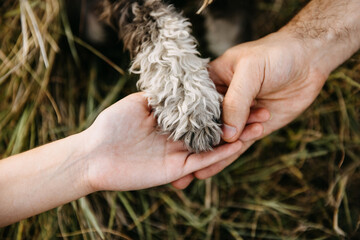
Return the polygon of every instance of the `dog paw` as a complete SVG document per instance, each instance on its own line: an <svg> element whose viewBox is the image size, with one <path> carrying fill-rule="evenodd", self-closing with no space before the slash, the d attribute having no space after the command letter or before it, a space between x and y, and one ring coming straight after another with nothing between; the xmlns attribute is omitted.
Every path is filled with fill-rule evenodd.
<svg viewBox="0 0 360 240"><path fill-rule="evenodd" d="M149 100L149 104L153 107L154 114L157 118L160 133L170 134L170 138L175 141L179 140L183 141L187 149L192 152L199 152L212 150L212 147L220 143L222 132L220 126L220 105L222 96L216 92L215 88L211 87L211 82L204 82L201 90L194 87L187 90L183 89L179 89L175 92L161 98L159 98L159 94L153 94L147 91L147 95ZM183 94L186 92L188 93L187 95Z"/></svg>
<svg viewBox="0 0 360 240"><path fill-rule="evenodd" d="M193 64L181 64L178 62L171 63L181 69L177 75L172 68L172 73L169 75L169 67L157 67L157 71L154 71L155 66L151 64L142 67L138 84L139 89L145 92L148 99L149 104L152 108L157 119L160 133L169 134L174 141L183 140L185 145L189 151L198 152L211 150L213 146L215 146L220 143L222 132L220 126L222 95L217 92L214 84L210 79L206 66L209 60L199 58L197 55L193 54L189 57ZM155 50L150 53L146 53L149 57L160 55ZM141 58L141 52L136 58Z"/></svg>
<svg viewBox="0 0 360 240"><path fill-rule="evenodd" d="M199 53L196 49L196 39L191 35L190 22L180 14L176 12L173 6L167 6L158 1L146 1L142 6L135 4L132 8L133 21L122 28L124 42L128 49L135 55L130 71L139 74L138 88L145 93L157 119L160 132L169 134L174 141L183 140L187 149L193 152L209 151L220 142L222 133L220 126L222 96L216 91L214 83L210 79L207 69L208 59L199 58Z"/></svg>
<svg viewBox="0 0 360 240"><path fill-rule="evenodd" d="M213 118L212 121L202 122L200 121L199 125L195 125L191 124L188 125L189 130L185 133L181 139L183 140L185 145L189 151L198 153L199 152L212 150L212 148L220 143L222 132L218 122Z"/></svg>

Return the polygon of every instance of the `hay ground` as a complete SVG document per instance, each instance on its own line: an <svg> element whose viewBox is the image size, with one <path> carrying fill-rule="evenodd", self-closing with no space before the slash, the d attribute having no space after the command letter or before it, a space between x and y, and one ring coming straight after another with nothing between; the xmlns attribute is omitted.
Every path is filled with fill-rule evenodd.
<svg viewBox="0 0 360 240"><path fill-rule="evenodd" d="M356 54L332 73L320 95L308 110L292 123L255 144L248 152L220 174L206 181L196 181L183 191L178 191L168 186L133 192L99 192L39 215L0 229L0 239L254 239L359 239L360 211L360 100L360 54ZM75 133L87 127L103 109L125 96L136 91L133 77L125 73L130 59L118 43L111 43L111 49L90 45L81 39L72 26L64 0L41 0L15 1L5 0L0 3L0 159ZM253 2L254 20L252 24L253 38L260 37L279 28L291 18L307 1L301 0L257 0ZM188 1L184 4L196 10L201 4Z"/></svg>

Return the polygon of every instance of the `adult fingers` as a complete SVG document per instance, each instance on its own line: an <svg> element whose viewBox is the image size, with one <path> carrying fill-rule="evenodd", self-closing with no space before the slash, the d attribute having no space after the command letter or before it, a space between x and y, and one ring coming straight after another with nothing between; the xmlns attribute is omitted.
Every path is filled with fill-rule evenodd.
<svg viewBox="0 0 360 240"><path fill-rule="evenodd" d="M223 105L223 114L224 130L223 139L228 142L233 142L239 139L241 133L249 117L250 111L251 106L253 101L256 97L261 87L262 77L262 73L263 69L259 66L250 64L250 61L246 62L240 61L238 65L235 70L234 75L224 98Z"/></svg>
<svg viewBox="0 0 360 240"><path fill-rule="evenodd" d="M207 178L216 174L232 163L234 161L242 154L244 150L243 149L239 151L241 152L234 153L229 157L218 162L204 169L197 172L197 178L201 179L202 175L203 177ZM240 140L245 141L249 141L256 138L260 137L263 133L263 128L261 124L259 123L255 123L247 126L246 127L240 137ZM177 189L185 189L192 182L194 178L194 174L192 173L191 173L171 183L171 185Z"/></svg>
<svg viewBox="0 0 360 240"><path fill-rule="evenodd" d="M257 109L252 109L251 108L249 117L247 120L246 124L254 123L259 122L257 123L262 123L267 121L270 120L271 116L270 112L265 108L255 108Z"/></svg>
<svg viewBox="0 0 360 240"><path fill-rule="evenodd" d="M248 125L244 128L244 129L239 138L242 142L254 141L260 138L264 135L264 129L263 124L259 123L253 123Z"/></svg>
<svg viewBox="0 0 360 240"><path fill-rule="evenodd" d="M234 161L242 154L254 143L256 139L258 139L262 137L266 134L263 125L267 125L266 124L257 123L253 123L248 125L244 128L244 129L239 138L239 140L243 142L243 145L240 152L236 155L220 161L206 168L200 170L194 173L195 177L199 179L205 179L213 176L219 173L220 172Z"/></svg>
<svg viewBox="0 0 360 240"><path fill-rule="evenodd" d="M177 189L181 190L186 188L191 183L194 178L194 175L193 174L189 174L177 180L172 182L171 185Z"/></svg>
<svg viewBox="0 0 360 240"><path fill-rule="evenodd" d="M213 176L217 174L234 161L250 147L255 141L257 139L263 136L264 134L264 129L263 124L258 123L254 123L246 126L241 134L239 138L244 144L240 152L235 157L231 157L218 162L208 167L198 171L194 173L195 177L199 179L205 179Z"/></svg>
<svg viewBox="0 0 360 240"><path fill-rule="evenodd" d="M250 141L258 138L262 136L264 131L262 124L258 123L254 123L246 126L240 137L241 142L242 141ZM207 176L211 175L211 176L216 174L235 160L238 156L238 155L242 154L243 150L239 150L242 152L234 153L233 155L226 159L222 160L216 164L211 165L207 170L202 172L203 173L198 173L201 178L202 174L206 177ZM179 189L185 189L192 181L194 179L194 175L191 173L171 183L174 188Z"/></svg>

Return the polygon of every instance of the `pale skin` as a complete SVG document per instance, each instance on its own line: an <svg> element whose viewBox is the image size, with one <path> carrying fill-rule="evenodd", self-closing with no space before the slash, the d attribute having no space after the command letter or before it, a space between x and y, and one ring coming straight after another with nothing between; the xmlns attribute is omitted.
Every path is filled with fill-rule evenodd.
<svg viewBox="0 0 360 240"><path fill-rule="evenodd" d="M10 224L53 208L97 191L106 190L124 191L144 189L169 183L183 177L187 179L190 173L207 167L221 160L234 160L243 150L243 145L241 141L223 144L212 151L198 154L189 153L181 142L173 142L165 135L159 135L156 129L156 121L142 93L138 93L129 96L114 104L101 113L91 127L82 132L20 154L9 157L0 161L0 227ZM259 137L262 133L261 123L253 123L259 120L258 115L263 115L260 110L251 115L250 124L244 132L242 139L246 141L250 137Z"/></svg>
<svg viewBox="0 0 360 240"><path fill-rule="evenodd" d="M239 45L229 49L225 53L210 64L210 74L217 87L218 91L225 94L223 105L223 120L225 124L223 139L227 142L237 141L245 126L251 107L252 102L256 103L254 107L263 107L270 111L271 119L263 124L264 132L261 138L288 124L303 112L315 99L318 95L330 73L360 48L360 0L313 0L292 20L280 30L259 40ZM226 159L218 162L193 174L196 178L205 179L218 173L235 160ZM173 182L174 187L184 188L191 182L189 177ZM244 141L244 148L250 147L255 141Z"/></svg>

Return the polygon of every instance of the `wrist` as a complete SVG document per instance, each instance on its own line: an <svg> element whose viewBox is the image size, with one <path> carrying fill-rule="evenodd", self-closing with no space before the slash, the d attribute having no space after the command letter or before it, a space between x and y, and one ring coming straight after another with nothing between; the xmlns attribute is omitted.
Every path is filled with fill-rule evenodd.
<svg viewBox="0 0 360 240"><path fill-rule="evenodd" d="M285 26L278 31L286 33L293 38L298 40L302 44L303 51L308 60L311 67L326 76L330 74L333 70L346 60L360 48L360 16L358 12L360 9L360 4L358 0L348 0L343 2L335 0L325 1L313 0L296 16Z"/></svg>
<svg viewBox="0 0 360 240"><path fill-rule="evenodd" d="M287 48L289 49L289 53L293 55L297 67L307 69L308 73L312 72L324 77L326 79L337 63L335 63L334 59L329 59L327 58L329 47L324 45L321 39L312 39L300 36L300 34L293 26L288 24L275 33L281 37L285 43Z"/></svg>
<svg viewBox="0 0 360 240"><path fill-rule="evenodd" d="M95 190L92 186L89 177L89 168L92 154L91 151L91 146L89 146L89 137L86 131L84 131L77 134L67 137L71 144L71 156L68 158L73 160L72 166L74 166L73 170L71 174L74 174L75 178L73 180L75 185L78 189L77 191L83 196L95 192Z"/></svg>
<svg viewBox="0 0 360 240"><path fill-rule="evenodd" d="M108 143L104 143L102 134L105 132L99 131L97 126L92 125L92 126L78 134L76 136L79 140L76 142L81 142L80 146L76 149L78 155L82 162L81 175L82 188L89 194L95 192L105 190L110 190L105 187L103 183L106 182L106 175L104 176L102 170L106 167L107 157L107 151L109 151Z"/></svg>

